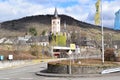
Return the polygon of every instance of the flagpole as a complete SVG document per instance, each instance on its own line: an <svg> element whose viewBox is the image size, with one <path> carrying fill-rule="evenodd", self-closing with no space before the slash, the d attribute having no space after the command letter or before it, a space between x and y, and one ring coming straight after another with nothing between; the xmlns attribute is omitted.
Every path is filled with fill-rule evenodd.
<svg viewBox="0 0 120 80"><path fill-rule="evenodd" d="M102 38L102 62L104 65L104 37L103 24L103 18L102 5L102 0L101 1L101 5L100 3L101 7L101 26Z"/></svg>

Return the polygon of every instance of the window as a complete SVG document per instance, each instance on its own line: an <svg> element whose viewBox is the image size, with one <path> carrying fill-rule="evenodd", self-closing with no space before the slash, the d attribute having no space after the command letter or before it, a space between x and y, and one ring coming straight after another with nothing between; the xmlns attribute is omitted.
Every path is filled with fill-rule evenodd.
<svg viewBox="0 0 120 80"><path fill-rule="evenodd" d="M55 24L55 21L53 21L53 24Z"/></svg>

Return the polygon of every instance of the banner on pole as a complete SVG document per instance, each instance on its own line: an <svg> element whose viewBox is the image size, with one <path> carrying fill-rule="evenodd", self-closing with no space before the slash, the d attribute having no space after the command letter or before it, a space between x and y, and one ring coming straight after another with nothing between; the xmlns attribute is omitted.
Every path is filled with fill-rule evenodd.
<svg viewBox="0 0 120 80"><path fill-rule="evenodd" d="M95 23L96 25L100 25L100 1L102 0L98 0L95 5L96 9L95 19Z"/></svg>
<svg viewBox="0 0 120 80"><path fill-rule="evenodd" d="M115 18L114 27L115 30L120 30L120 8L115 14Z"/></svg>

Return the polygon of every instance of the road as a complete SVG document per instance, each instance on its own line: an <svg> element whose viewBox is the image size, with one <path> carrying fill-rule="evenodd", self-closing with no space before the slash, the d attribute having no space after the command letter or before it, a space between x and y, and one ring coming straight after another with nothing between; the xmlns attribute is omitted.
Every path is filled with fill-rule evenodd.
<svg viewBox="0 0 120 80"><path fill-rule="evenodd" d="M120 78L120 73L111 74L106 76L96 77L86 77L88 78L84 77L75 78L63 77L65 78L57 77L49 77L39 76L35 75L35 72L37 72L43 69L46 69L47 66L46 63L39 63L41 64L36 64L27 66L14 68L2 70L0 70L0 80L119 80Z"/></svg>

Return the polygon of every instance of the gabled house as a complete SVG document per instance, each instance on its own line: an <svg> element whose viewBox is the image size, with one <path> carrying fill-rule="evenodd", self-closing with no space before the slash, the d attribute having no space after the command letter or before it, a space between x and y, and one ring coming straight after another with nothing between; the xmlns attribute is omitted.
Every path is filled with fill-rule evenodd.
<svg viewBox="0 0 120 80"><path fill-rule="evenodd" d="M0 39L0 44L13 44L14 40L13 38L4 38L6 37Z"/></svg>
<svg viewBox="0 0 120 80"><path fill-rule="evenodd" d="M45 46L49 45L49 40L48 36L33 36L35 37L31 37L27 42L29 44L35 44L43 46Z"/></svg>
<svg viewBox="0 0 120 80"><path fill-rule="evenodd" d="M86 47L94 47L95 45L94 46L94 41L90 39L89 39L86 37L81 37L80 40L80 45Z"/></svg>
<svg viewBox="0 0 120 80"><path fill-rule="evenodd" d="M1 38L0 40L0 44L1 44L8 38L3 37L5 38Z"/></svg>
<svg viewBox="0 0 120 80"><path fill-rule="evenodd" d="M13 44L13 41L10 39L6 39L4 42L4 44Z"/></svg>
<svg viewBox="0 0 120 80"><path fill-rule="evenodd" d="M16 44L27 44L27 42L31 37L31 35L26 35L23 37L18 37L15 41Z"/></svg>

